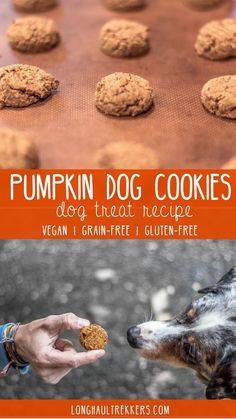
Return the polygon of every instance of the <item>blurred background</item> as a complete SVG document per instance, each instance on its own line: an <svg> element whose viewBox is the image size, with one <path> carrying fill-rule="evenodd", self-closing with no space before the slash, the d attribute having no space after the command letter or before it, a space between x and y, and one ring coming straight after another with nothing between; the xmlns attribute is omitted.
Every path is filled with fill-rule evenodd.
<svg viewBox="0 0 236 419"><path fill-rule="evenodd" d="M193 299L197 297L197 290L202 287L214 283L236 263L236 242L227 241L72 241L0 241L0 323L12 321L26 322L52 314L58 314L71 311L94 322L101 324L109 333L110 341L105 358L94 365L84 367L73 372L55 387L43 383L32 370L26 377L19 377L16 373L12 373L6 378L0 380L0 393L2 399L16 398L23 399L138 399L204 399L205 388L190 370L175 369L167 365L147 361L139 358L126 342L127 327L150 319L151 313L160 319L166 319L178 313ZM79 339L75 334L71 337L80 351Z"/></svg>

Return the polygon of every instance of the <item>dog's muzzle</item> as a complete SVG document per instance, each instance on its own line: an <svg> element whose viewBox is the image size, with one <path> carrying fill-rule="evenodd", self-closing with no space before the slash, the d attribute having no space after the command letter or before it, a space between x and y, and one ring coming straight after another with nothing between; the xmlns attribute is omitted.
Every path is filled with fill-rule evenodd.
<svg viewBox="0 0 236 419"><path fill-rule="evenodd" d="M141 349L143 344L143 339L141 335L141 328L137 326L132 326L127 332L127 339L129 343L130 346L135 349Z"/></svg>

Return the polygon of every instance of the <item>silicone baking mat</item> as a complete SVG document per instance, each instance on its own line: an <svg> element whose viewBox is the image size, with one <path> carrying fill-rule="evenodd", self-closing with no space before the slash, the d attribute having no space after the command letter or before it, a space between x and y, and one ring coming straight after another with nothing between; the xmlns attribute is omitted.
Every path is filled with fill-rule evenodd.
<svg viewBox="0 0 236 419"><path fill-rule="evenodd" d="M0 111L0 126L6 126L30 132L38 145L42 168L96 168L95 156L97 151L111 141L139 142L152 148L158 156L162 168L218 168L236 153L236 126L234 122L212 116L203 109L200 102L200 92L204 83L211 78L236 72L236 59L222 62L211 62L197 56L193 47L199 27L211 19L227 17L235 14L236 4L227 0L223 6L207 11L196 11L185 6L181 0L148 0L148 8L134 13L120 14L107 10L103 5L101 0L61 0L59 6L43 15L56 19L62 38L62 44L51 52L34 55L28 55L12 51L5 36L5 31L14 18L22 15L14 10L11 0L0 0L0 66L16 63L24 63L38 66L55 75L61 82L59 92L46 101L25 109L4 109ZM97 111L94 105L94 94L96 85L100 78L115 71L121 71L135 73L149 80L155 90L155 107L151 112L133 119L107 117ZM151 29L151 51L146 56L136 59L117 59L106 56L100 51L98 39L100 28L108 20L115 17L130 18L147 24Z"/></svg>

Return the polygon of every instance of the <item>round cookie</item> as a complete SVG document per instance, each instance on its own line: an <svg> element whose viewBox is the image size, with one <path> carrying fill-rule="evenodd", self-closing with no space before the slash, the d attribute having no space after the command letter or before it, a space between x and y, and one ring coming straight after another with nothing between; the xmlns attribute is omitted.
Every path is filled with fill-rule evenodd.
<svg viewBox="0 0 236 419"><path fill-rule="evenodd" d="M47 18L35 16L25 17L17 19L11 24L7 32L8 39L13 49L23 52L30 53L37 53L47 51L51 49L57 45L60 40L60 36L55 24L53 20Z"/></svg>
<svg viewBox="0 0 236 419"><path fill-rule="evenodd" d="M23 133L18 131L14 131L9 129L0 129L0 169L35 169L39 167L39 159L37 149L34 143L30 137Z"/></svg>
<svg viewBox="0 0 236 419"><path fill-rule="evenodd" d="M39 12L44 11L51 8L56 6L58 4L58 0L13 0L13 3L16 8L24 12Z"/></svg>
<svg viewBox="0 0 236 419"><path fill-rule="evenodd" d="M126 58L127 57L134 57L142 55L146 53L149 49L149 31L148 27L139 23L133 21L117 19L118 20L112 20L104 25L101 31L100 38L101 48L103 52L110 56Z"/></svg>
<svg viewBox="0 0 236 419"><path fill-rule="evenodd" d="M195 48L199 56L203 56L211 60L220 60L232 57L236 57L236 19L232 19L228 18L222 20L212 21L208 23L201 28L196 41Z"/></svg>
<svg viewBox="0 0 236 419"><path fill-rule="evenodd" d="M97 85L95 96L95 103L98 109L107 115L115 116L119 117L124 116L136 116L149 110L153 104L153 91L148 81L138 76L128 73L113 73L103 78Z"/></svg>
<svg viewBox="0 0 236 419"><path fill-rule="evenodd" d="M133 11L133 10L142 8L146 6L146 0L103 0L104 3L106 7L112 10L124 12L127 11Z"/></svg>
<svg viewBox="0 0 236 419"><path fill-rule="evenodd" d="M209 112L218 116L227 118L232 119L236 119L236 75L231 75L227 76L224 76L212 79L205 84L202 90L201 95L201 101L203 105Z"/></svg>
<svg viewBox="0 0 236 419"><path fill-rule="evenodd" d="M107 333L101 326L93 324L90 325L85 327L80 330L80 343L83 348L88 351L93 350L99 350L103 349L107 346L108 342L108 337Z"/></svg>
<svg viewBox="0 0 236 419"><path fill-rule="evenodd" d="M204 9L211 8L217 6L225 0L182 0L189 6L195 8Z"/></svg>
<svg viewBox="0 0 236 419"><path fill-rule="evenodd" d="M19 108L28 106L48 97L59 87L59 83L52 75L37 67L28 65L16 64L0 68L0 108L9 107Z"/></svg>
<svg viewBox="0 0 236 419"><path fill-rule="evenodd" d="M96 159L97 164L99 168L110 169L156 169L160 166L158 160L152 149L141 144L129 142L122 141L118 142L110 143L103 148L97 152Z"/></svg>
<svg viewBox="0 0 236 419"><path fill-rule="evenodd" d="M233 157L222 166L222 169L225 170L235 170L236 168L236 156Z"/></svg>

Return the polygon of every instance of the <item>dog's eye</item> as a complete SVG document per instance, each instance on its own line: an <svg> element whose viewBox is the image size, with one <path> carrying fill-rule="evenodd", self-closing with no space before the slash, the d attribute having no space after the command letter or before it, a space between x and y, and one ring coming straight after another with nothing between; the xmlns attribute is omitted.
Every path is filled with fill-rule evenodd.
<svg viewBox="0 0 236 419"><path fill-rule="evenodd" d="M182 325L186 323L185 318L184 318L180 316L176 316L175 320L178 324Z"/></svg>
<svg viewBox="0 0 236 419"><path fill-rule="evenodd" d="M182 313L176 316L176 319L177 323L182 324L191 324L195 322L198 316L198 309L192 305L190 305L185 312Z"/></svg>

